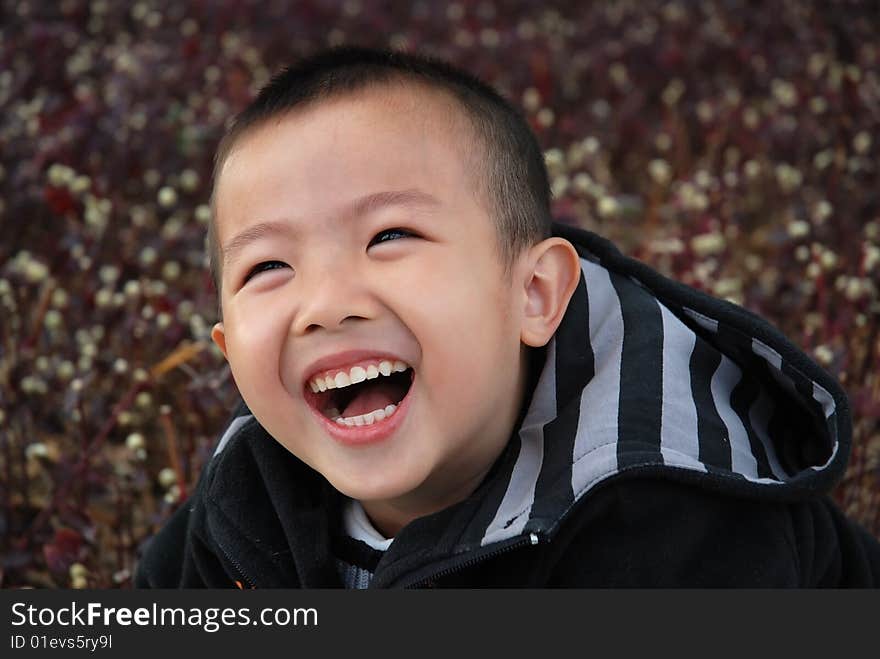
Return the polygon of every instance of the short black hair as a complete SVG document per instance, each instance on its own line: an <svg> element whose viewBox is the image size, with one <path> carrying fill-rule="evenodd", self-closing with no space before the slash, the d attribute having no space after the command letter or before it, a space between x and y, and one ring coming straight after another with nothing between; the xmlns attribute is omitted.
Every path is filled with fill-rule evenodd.
<svg viewBox="0 0 880 659"><path fill-rule="evenodd" d="M216 187L221 170L231 150L244 134L272 119L327 99L357 92L376 85L414 82L444 92L457 102L482 147L481 167L474 177L496 225L501 260L508 272L520 251L551 235L550 187L541 147L523 115L488 84L444 61L424 55L354 46L343 46L322 51L301 60L279 72L262 88L256 97L234 120L221 140L215 155L211 205L216 217ZM209 223L208 246L211 274L219 297L221 290L221 261L214 219Z"/></svg>

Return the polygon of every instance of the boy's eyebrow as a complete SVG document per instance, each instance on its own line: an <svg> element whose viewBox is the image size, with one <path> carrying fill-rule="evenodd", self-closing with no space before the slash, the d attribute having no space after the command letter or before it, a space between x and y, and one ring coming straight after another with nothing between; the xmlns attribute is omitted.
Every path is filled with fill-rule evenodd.
<svg viewBox="0 0 880 659"><path fill-rule="evenodd" d="M230 240L222 249L224 267L228 267L239 255L242 250L249 244L268 235L277 234L292 234L293 230L291 226L281 221L268 221L259 223L243 230Z"/></svg>
<svg viewBox="0 0 880 659"><path fill-rule="evenodd" d="M366 195L351 202L342 212L342 217L353 218L365 215L376 211L384 207L397 205L412 206L437 206L441 204L437 198L419 189L414 188L398 191L383 191ZM295 235L297 231L292 225L282 221L266 221L254 225L245 229L232 238L222 250L224 266L228 266L236 259L245 246L257 240L273 234Z"/></svg>
<svg viewBox="0 0 880 659"><path fill-rule="evenodd" d="M383 191L366 195L352 202L343 213L343 217L357 217L369 214L383 207L396 205L415 206L440 206L439 200L427 193L416 188L396 191Z"/></svg>

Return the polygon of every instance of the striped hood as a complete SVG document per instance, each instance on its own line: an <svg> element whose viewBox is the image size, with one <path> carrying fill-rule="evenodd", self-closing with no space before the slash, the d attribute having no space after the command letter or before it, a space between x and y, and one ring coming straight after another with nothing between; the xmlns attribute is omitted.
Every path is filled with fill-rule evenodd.
<svg viewBox="0 0 880 659"><path fill-rule="evenodd" d="M663 277L644 264L623 256L610 242L594 234L558 224L554 232L576 245L583 274L559 329L546 349L546 359L525 417L497 473L479 499L478 509L458 547L460 551L525 537L551 536L575 505L606 480L648 472L741 496L794 500L828 489L842 474L848 458L851 428L847 398L835 380L764 320L742 308Z"/></svg>

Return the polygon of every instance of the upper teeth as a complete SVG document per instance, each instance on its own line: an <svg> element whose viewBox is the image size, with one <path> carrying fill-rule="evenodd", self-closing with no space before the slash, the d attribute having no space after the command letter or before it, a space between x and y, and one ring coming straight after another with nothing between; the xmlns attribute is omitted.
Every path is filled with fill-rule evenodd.
<svg viewBox="0 0 880 659"><path fill-rule="evenodd" d="M387 376L394 372L405 372L409 367L406 363L399 361L382 360L378 362L367 363L351 367L348 371L339 371L332 375L323 375L312 378L308 384L314 393L322 392L329 389L342 388L370 379L374 379L381 375Z"/></svg>

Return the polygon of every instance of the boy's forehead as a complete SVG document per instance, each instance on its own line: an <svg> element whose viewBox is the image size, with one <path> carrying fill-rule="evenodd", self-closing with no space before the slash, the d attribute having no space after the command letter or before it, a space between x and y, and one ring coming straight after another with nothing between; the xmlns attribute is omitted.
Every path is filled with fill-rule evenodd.
<svg viewBox="0 0 880 659"><path fill-rule="evenodd" d="M459 171L456 177L471 184L473 178L467 170L473 157L472 139L467 134L470 128L458 103L444 92L419 84L383 84L312 103L303 108L263 122L246 132L230 151L222 168L215 192L219 217L226 189L233 179L235 189L248 188L251 179L260 177L253 165L257 162L264 166L300 151L308 152L309 144L325 145L337 131L340 139L333 142L333 157L356 158L360 149L372 150L373 161L397 159L403 162L414 160L426 149L426 141L450 147L454 157L447 159ZM440 178L439 162L423 160L423 170L436 166L432 178ZM346 142L352 135L351 124L360 127L353 135L360 138L357 143ZM381 133L383 141L373 134L371 121ZM341 171L347 164L337 160ZM217 229L225 236L221 221ZM411 171L399 167L407 175Z"/></svg>
<svg viewBox="0 0 880 659"><path fill-rule="evenodd" d="M370 116L383 120L383 128L416 139L425 137L440 140L451 146L459 153L465 155L473 152L473 129L458 101L445 91L420 83L407 81L379 83L351 92L342 92L329 98L312 101L304 106L265 120L246 131L228 153L220 178L222 183L222 172L233 161L252 156L263 147L273 145L280 126L297 127L306 135L310 133L326 134L326 120L345 121L355 115ZM348 144L348 148L357 148L361 144Z"/></svg>

